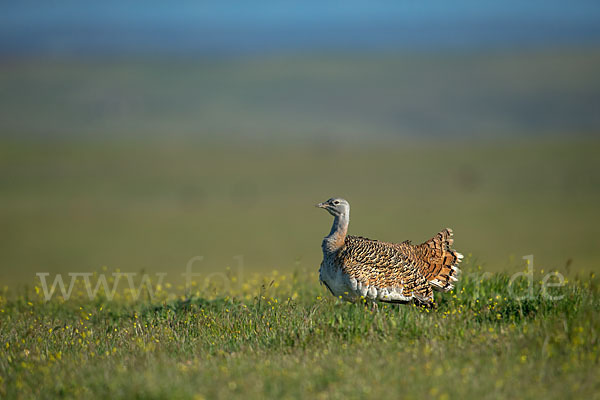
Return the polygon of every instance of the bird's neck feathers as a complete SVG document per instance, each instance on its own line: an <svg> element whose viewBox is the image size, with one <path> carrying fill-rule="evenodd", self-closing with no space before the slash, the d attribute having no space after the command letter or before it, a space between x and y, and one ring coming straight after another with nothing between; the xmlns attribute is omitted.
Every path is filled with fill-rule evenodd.
<svg viewBox="0 0 600 400"><path fill-rule="evenodd" d="M323 243L323 251L326 253L334 253L338 250L344 245L349 223L349 215L346 213L334 217L334 221L329 235L324 238Z"/></svg>

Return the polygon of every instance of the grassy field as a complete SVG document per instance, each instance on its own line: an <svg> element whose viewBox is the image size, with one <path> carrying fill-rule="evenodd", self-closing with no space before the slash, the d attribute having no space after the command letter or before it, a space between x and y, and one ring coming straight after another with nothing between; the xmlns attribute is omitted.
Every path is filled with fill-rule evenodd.
<svg viewBox="0 0 600 400"><path fill-rule="evenodd" d="M4 60L0 65L0 385L0 397L17 398L377 398L599 398L600 295L597 278L600 242L600 142L597 137L600 52L592 48L522 53L297 56L171 60ZM312 206L334 195L347 198L352 206L350 233L388 241L425 241L445 226L455 229L455 247L466 255L463 279L455 292L438 297L438 309L382 307L375 313L366 305L341 304L317 284L321 240L331 226L331 216ZM521 277L510 292L510 274L532 267L533 296L519 301L528 283ZM69 298L46 293L59 273L68 288L73 273L79 273ZM94 286L105 273L116 294L88 294L85 278ZM555 270L566 276L565 286L541 289L547 273ZM123 274L140 284L143 272L149 276L148 285L132 293ZM200 275L190 289L183 286L187 265ZM529 255L535 260L527 266L521 257Z"/></svg>
<svg viewBox="0 0 600 400"><path fill-rule="evenodd" d="M472 261L466 260L464 277L455 291L438 297L439 308L430 311L412 306L382 307L374 313L363 305L342 303L317 285L316 271L257 275L227 290L194 282L191 296L176 298L167 286L153 286L151 300L148 286L140 300L134 302L129 291L119 291L111 302L102 294L90 299L81 283L75 286L73 297L66 301L57 295L46 303L41 287L0 295L0 396L10 398L79 398L92 396L106 398L383 398L486 398L599 398L600 388L600 304L599 281L593 274L568 280L563 287L547 288L546 297L540 287L541 274L536 274L532 299L519 300L514 296L526 294L527 280L517 280L511 293L508 274L483 275Z"/></svg>
<svg viewBox="0 0 600 400"><path fill-rule="evenodd" d="M483 143L406 142L387 147L307 146L269 147L167 142L4 141L0 151L1 288L0 299L0 396L11 398L99 397L122 398L435 398L597 398L600 391L599 369L600 294L594 274L598 264L598 207L600 196L598 142L557 140ZM330 227L330 217L312 205L334 194L346 196L353 206L350 232L387 240L424 240L446 225L456 229L456 247L468 255L462 282L455 292L438 297L439 309L429 311L409 306L371 311L366 306L340 303L318 285L319 243ZM153 295L146 288L137 300L122 279L113 300L102 294L89 298L81 277L77 279L70 299L63 301L58 287L48 303L38 273L46 272L49 287L59 273L69 288L69 273L96 272L90 283L95 286L99 273L150 273ZM524 269L523 255L534 254L534 298L520 301L508 291L509 273ZM568 277L565 287L548 289L561 300L546 299L539 287L547 271L556 269ZM181 274L194 255L205 258L192 266L201 275L185 296ZM525 280L519 280L517 294L525 293ZM155 273L167 273L163 283Z"/></svg>

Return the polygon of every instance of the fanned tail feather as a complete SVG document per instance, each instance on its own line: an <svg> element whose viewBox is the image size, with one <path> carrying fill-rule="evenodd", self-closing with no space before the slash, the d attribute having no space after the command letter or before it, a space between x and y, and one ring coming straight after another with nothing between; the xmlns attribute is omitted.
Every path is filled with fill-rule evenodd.
<svg viewBox="0 0 600 400"><path fill-rule="evenodd" d="M421 267L421 273L426 277L433 288L438 291L447 292L454 288L454 282L458 281L458 277L461 271L458 267L464 256L452 248L453 242L453 232L450 228L446 228L431 239L418 246L422 251L422 261L425 261Z"/></svg>

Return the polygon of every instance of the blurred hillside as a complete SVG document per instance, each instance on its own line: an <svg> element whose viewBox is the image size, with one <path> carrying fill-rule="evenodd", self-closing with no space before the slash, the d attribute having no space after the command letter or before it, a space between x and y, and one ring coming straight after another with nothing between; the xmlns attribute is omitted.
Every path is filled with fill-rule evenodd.
<svg viewBox="0 0 600 400"><path fill-rule="evenodd" d="M14 59L0 63L0 135L14 137L31 136L40 138L175 137L200 140L242 139L293 142L308 140L358 142L404 138L483 138L561 135L596 135L600 129L600 49L562 50L474 52L281 55L242 57L123 59L104 58Z"/></svg>

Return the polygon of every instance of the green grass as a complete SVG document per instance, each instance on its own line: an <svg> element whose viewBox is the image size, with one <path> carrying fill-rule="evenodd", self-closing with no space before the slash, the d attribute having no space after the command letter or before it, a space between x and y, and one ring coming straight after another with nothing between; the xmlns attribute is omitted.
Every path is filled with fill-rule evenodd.
<svg viewBox="0 0 600 400"><path fill-rule="evenodd" d="M549 289L550 295L563 297L551 301L540 294L540 275L536 274L533 299L518 300L508 292L509 275L500 273L485 277L469 260L463 278L455 292L437 296L439 307L433 311L410 306L382 307L375 313L363 305L343 303L327 294L318 284L315 272L306 273L258 275L226 291L206 285L184 301L163 288L154 300L129 301L125 292L112 302L101 296L89 300L77 286L74 297L64 302L58 295L46 303L34 288L19 292L4 292L0 298L0 395L10 398L78 398L90 396L109 398L417 398L597 398L600 391L600 312L599 281L592 275L568 280L565 286ZM518 279L514 293L523 294L527 283Z"/></svg>

